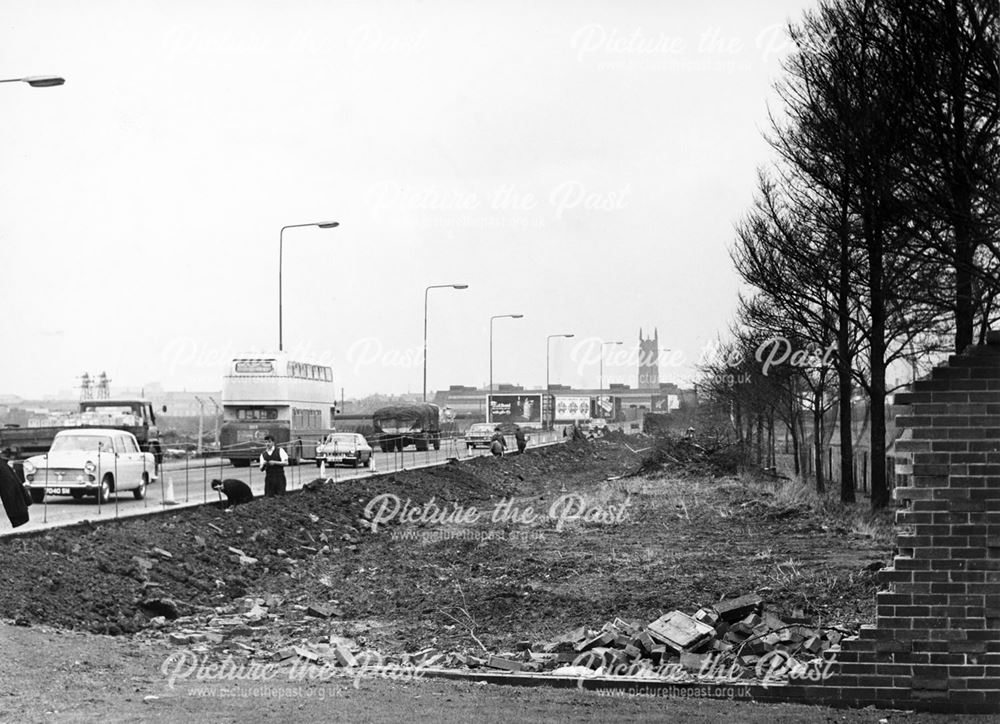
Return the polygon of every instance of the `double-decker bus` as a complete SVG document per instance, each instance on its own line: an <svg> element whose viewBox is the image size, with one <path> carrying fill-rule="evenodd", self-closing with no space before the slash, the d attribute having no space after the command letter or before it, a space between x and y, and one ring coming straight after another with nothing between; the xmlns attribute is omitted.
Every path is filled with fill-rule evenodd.
<svg viewBox="0 0 1000 724"><path fill-rule="evenodd" d="M221 455L237 467L245 467L256 460L263 449L265 436L272 435L276 445L285 449L292 465L304 458L314 458L316 446L332 428L337 403L331 367L291 359L283 352L270 354L245 355L232 360L223 378L222 397L223 420L220 431Z"/></svg>

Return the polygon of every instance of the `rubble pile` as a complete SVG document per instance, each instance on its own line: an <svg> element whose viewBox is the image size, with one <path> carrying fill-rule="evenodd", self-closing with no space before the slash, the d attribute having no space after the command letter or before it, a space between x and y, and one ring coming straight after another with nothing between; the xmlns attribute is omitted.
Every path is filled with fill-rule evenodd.
<svg viewBox="0 0 1000 724"><path fill-rule="evenodd" d="M658 476L667 473L674 475L703 475L708 474L718 477L736 474L744 464L744 455L738 445L711 440L671 436L658 436L653 439L653 446L630 476Z"/></svg>
<svg viewBox="0 0 1000 724"><path fill-rule="evenodd" d="M838 650L841 639L853 632L838 627L816 628L802 615L787 621L763 610L762 598L748 594L701 609L692 616L675 610L650 623L617 619L598 630L577 629L551 641L519 643L517 652L482 658L466 657L467 664L511 671L540 672L568 675L675 675L682 670L694 678L722 671L742 673L751 679L773 652L781 652L780 664L785 669L813 662L825 652Z"/></svg>
<svg viewBox="0 0 1000 724"><path fill-rule="evenodd" d="M154 624L175 627L168 637L175 645L193 647L194 652L236 655L267 663L343 668L346 674L356 667L390 666L417 669L458 669L571 676L626 676L691 681L731 678L751 679L818 665L825 654L838 652L841 639L856 633L841 627L815 627L802 615L783 620L765 610L761 596L746 595L702 608L692 616L675 609L652 622L628 621L618 618L595 631L581 627L548 641L518 641L514 651L492 654L482 651L451 651L430 647L413 652L380 653L365 647L364 636L358 640L333 633L315 634L315 627L282 627L276 632L274 611L286 603L279 597L242 600L242 612L180 619L169 624L162 618ZM329 619L341 615L335 605L297 605L307 618ZM311 631L312 636L294 636Z"/></svg>

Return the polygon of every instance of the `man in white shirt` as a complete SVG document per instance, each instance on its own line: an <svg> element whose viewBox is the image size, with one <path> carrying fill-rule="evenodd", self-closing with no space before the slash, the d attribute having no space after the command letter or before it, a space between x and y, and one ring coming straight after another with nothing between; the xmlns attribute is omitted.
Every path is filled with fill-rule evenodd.
<svg viewBox="0 0 1000 724"><path fill-rule="evenodd" d="M289 461L287 454L282 448L277 448L272 437L268 434L265 438L265 450L260 454L259 464L261 471L265 473L265 488L264 493L265 497L274 497L285 493L287 484L283 468L288 465Z"/></svg>

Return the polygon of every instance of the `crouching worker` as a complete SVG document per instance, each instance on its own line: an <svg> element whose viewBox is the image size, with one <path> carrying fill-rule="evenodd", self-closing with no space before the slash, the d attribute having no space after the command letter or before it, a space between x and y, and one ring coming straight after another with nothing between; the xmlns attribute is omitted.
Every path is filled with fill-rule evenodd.
<svg viewBox="0 0 1000 724"><path fill-rule="evenodd" d="M506 449L506 441L504 436L501 431L501 427L497 426L493 435L491 438L490 451L496 457L502 457Z"/></svg>
<svg viewBox="0 0 1000 724"><path fill-rule="evenodd" d="M251 502L254 498L251 488L247 484L240 480L236 479L231 479L221 480L215 479L211 481L212 489L218 491L221 495L225 495L227 499L226 509L231 509L237 505Z"/></svg>

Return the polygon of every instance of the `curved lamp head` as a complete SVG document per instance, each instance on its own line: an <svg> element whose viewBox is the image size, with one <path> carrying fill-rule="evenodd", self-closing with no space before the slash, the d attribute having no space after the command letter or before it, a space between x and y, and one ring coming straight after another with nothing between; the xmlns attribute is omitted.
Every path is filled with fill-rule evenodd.
<svg viewBox="0 0 1000 724"><path fill-rule="evenodd" d="M325 229L334 228L339 226L339 222L333 221L328 222L320 222L316 224L319 228Z"/></svg>
<svg viewBox="0 0 1000 724"><path fill-rule="evenodd" d="M465 284L454 284L453 283L452 288L457 289L467 289L469 285Z"/></svg>
<svg viewBox="0 0 1000 724"><path fill-rule="evenodd" d="M61 85L65 83L65 78L54 76L32 76L21 79L33 87L49 87Z"/></svg>
<svg viewBox="0 0 1000 724"><path fill-rule="evenodd" d="M512 314L511 317L516 319L523 318L524 315L522 314Z"/></svg>

